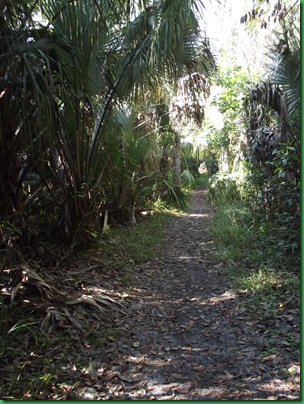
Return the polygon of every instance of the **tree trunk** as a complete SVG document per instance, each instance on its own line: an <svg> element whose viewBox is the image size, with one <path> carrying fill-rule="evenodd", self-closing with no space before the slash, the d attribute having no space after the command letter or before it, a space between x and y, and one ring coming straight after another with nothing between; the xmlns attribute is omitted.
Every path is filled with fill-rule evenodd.
<svg viewBox="0 0 304 404"><path fill-rule="evenodd" d="M229 162L228 147L222 146L221 163L221 171L224 172L229 172Z"/></svg>
<svg viewBox="0 0 304 404"><path fill-rule="evenodd" d="M136 205L134 201L134 204L132 206L130 216L130 224L132 225L136 225L137 221L136 223Z"/></svg>
<svg viewBox="0 0 304 404"><path fill-rule="evenodd" d="M174 133L175 134L174 147L174 184L180 188L181 186L181 139L179 134L176 130Z"/></svg>
<svg viewBox="0 0 304 404"><path fill-rule="evenodd" d="M8 125L3 124L1 117L0 119L1 142L0 149L0 218L8 217L19 213L23 210L22 195L22 180L24 168L18 158L19 150L18 146L19 141L15 133L16 131L6 123Z"/></svg>
<svg viewBox="0 0 304 404"><path fill-rule="evenodd" d="M108 226L108 210L105 210L104 215L104 219L103 224L102 233L103 235L106 231Z"/></svg>

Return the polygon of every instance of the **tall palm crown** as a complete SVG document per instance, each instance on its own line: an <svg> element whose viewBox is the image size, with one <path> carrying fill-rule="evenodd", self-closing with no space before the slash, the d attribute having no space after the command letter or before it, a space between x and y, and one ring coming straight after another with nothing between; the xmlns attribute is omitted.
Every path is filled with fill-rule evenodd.
<svg viewBox="0 0 304 404"><path fill-rule="evenodd" d="M55 204L71 233L76 232L86 212L96 216L95 211L106 198L103 181L113 164L106 148L110 145L109 137L113 132L112 127L119 132L122 125L115 123L118 109L139 98L146 88L156 88L159 81L165 77L173 83L184 74L200 70L206 72L213 63L213 57L204 41L199 42L198 16L203 10L203 4L201 0L108 1L92 0L41 0L37 1L12 1L8 6L5 1L0 1L1 34L0 63L1 109L0 113L1 143L0 191L3 203L0 207L0 214L11 214L21 209L21 192L27 172L32 179L28 186L28 198L36 197L40 206L42 196L46 203ZM43 23L35 21L40 13L43 17Z"/></svg>

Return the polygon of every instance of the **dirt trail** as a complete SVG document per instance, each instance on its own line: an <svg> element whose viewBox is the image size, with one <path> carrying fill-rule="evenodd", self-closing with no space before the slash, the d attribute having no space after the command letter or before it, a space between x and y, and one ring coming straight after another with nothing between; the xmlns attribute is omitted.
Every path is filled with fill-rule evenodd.
<svg viewBox="0 0 304 404"><path fill-rule="evenodd" d="M298 391L294 383L286 384L275 369L277 365L281 365L294 355L283 345L280 356L273 355L268 358L260 354L271 348L274 336L278 333L279 323L269 324L250 319L240 304L242 299L231 291L222 264L216 264L213 260L215 245L208 231L208 225L213 212L206 199L206 190L193 191L189 211L173 222L167 232L167 249L161 258L136 268L137 272L135 292L131 309L133 314L124 320L125 334L107 348L103 355L94 358L94 365L102 374L94 387L83 388L78 393L83 399L140 400L205 400L298 399Z"/></svg>

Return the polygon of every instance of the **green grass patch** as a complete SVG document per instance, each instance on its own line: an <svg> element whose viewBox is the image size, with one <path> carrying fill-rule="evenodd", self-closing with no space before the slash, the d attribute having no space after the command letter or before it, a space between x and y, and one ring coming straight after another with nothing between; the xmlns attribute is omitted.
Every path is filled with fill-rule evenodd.
<svg viewBox="0 0 304 404"><path fill-rule="evenodd" d="M299 273L294 266L294 258L279 254L277 250L273 248L272 240L265 228L259 224L258 218L254 217L249 207L244 202L239 201L226 204L218 204L215 209L215 214L209 229L218 243L217 260L225 263L229 279L234 290L247 295L246 306L253 314L264 319L276 319L284 309L299 311L300 291Z"/></svg>
<svg viewBox="0 0 304 404"><path fill-rule="evenodd" d="M229 276L232 281L235 288L239 290L245 290L251 293L256 294L271 294L274 286L278 281L278 277L276 272L266 267L262 267L255 271L250 270L247 268L241 268L234 264L230 263L229 268Z"/></svg>
<svg viewBox="0 0 304 404"><path fill-rule="evenodd" d="M284 310L297 313L299 308L300 298L300 284L299 277L287 271L279 270L273 268L266 265L262 266L256 270L238 266L237 263L230 262L227 267L228 271L228 275L235 290L241 293L246 293L248 297L245 305L252 313L265 320L277 318Z"/></svg>
<svg viewBox="0 0 304 404"><path fill-rule="evenodd" d="M194 189L199 188L203 186L208 186L210 175L207 173L203 173L197 178L195 178L195 180L193 184L192 183L192 188Z"/></svg>
<svg viewBox="0 0 304 404"><path fill-rule="evenodd" d="M175 217L181 213L177 210L170 210L159 207L159 211L154 212L151 216L140 220L136 226L120 227L110 230L109 235L111 241L110 243L115 250L115 244L117 249L124 252L125 259L126 261L131 260L136 264L142 264L152 260L158 256L165 243L165 239L164 238L166 227L173 219Z"/></svg>
<svg viewBox="0 0 304 404"><path fill-rule="evenodd" d="M251 248L253 240L253 236L256 240L256 235L252 234L251 230L250 230L253 225L252 216L246 206L239 204L220 205L215 210L215 214L212 222L210 226L210 231L220 245L218 252L218 258L222 261L237 261L246 260L251 252Z"/></svg>
<svg viewBox="0 0 304 404"><path fill-rule="evenodd" d="M194 180L192 182L186 183L182 185L182 191L187 193L194 189L200 188L205 186L206 187L208 186L210 175L206 174L208 173L204 173L199 176L200 177L194 178Z"/></svg>

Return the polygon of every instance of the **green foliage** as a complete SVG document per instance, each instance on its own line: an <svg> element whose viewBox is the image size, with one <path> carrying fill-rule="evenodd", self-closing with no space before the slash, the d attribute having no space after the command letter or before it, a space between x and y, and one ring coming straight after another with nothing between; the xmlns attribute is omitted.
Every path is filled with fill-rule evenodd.
<svg viewBox="0 0 304 404"><path fill-rule="evenodd" d="M219 149L217 147L213 147L213 138L210 137L208 141L208 146L204 147L202 153L202 160L203 166L207 171L208 174L211 175L215 174L219 169L218 162L218 156L215 150Z"/></svg>
<svg viewBox="0 0 304 404"><path fill-rule="evenodd" d="M223 71L220 71L216 84L221 88L220 94L214 98L213 104L218 108L221 113L225 114L229 121L232 122L233 118L233 115L237 115L239 113L242 106L244 94L246 93L248 86L252 83L253 79L252 77L250 78L248 74L239 66L234 66Z"/></svg>
<svg viewBox="0 0 304 404"><path fill-rule="evenodd" d="M280 88L283 92L288 112L288 117L290 121L294 120L296 114L300 107L300 28L294 25L290 30L283 30L283 34L280 32L276 32L271 46L267 55L268 59L268 68L271 73L270 76L270 82ZM283 42L282 49L276 44Z"/></svg>
<svg viewBox="0 0 304 404"><path fill-rule="evenodd" d="M181 164L182 178L182 182L191 184L195 181L193 180L199 176L200 154L200 150L198 147L195 151L193 144L189 143L182 143L181 151L182 153Z"/></svg>
<svg viewBox="0 0 304 404"><path fill-rule="evenodd" d="M203 186L207 187L208 186L209 178L209 174L207 173L203 173L199 176L201 177L196 178L194 183L192 187L195 188L193 189L199 188Z"/></svg>
<svg viewBox="0 0 304 404"><path fill-rule="evenodd" d="M185 209L187 205L186 195L185 194L182 190L182 189L177 186L172 182L168 180L163 180L161 184L158 185L158 190L160 198L165 204L165 206L170 207L175 207L179 209Z"/></svg>
<svg viewBox="0 0 304 404"><path fill-rule="evenodd" d="M85 244L98 230L100 213L106 210L119 211L124 220L136 205L138 209L145 207L150 196L153 202L163 195L169 203L182 203L183 195L170 184L171 177L164 175L165 182L163 187L159 185L159 148L153 133L158 133L160 123L152 116L153 125L140 132L141 122L134 122L137 117L132 104L143 104L147 111L146 93L161 93L160 86L166 80L174 85L180 77L198 70L208 74L208 68L213 69L214 61L207 42L199 37L197 15L194 11L196 4L186 1L172 3L155 1L148 9L145 2L118 2L106 1L99 3L93 0L56 2L57 1L13 2L9 7L1 8L1 21L0 38L3 45L0 52L1 89L0 110L0 178L0 214L10 218L22 212L22 221L38 218L47 239L52 234L70 246L80 241ZM35 20L39 12L43 18L42 25Z"/></svg>
<svg viewBox="0 0 304 404"><path fill-rule="evenodd" d="M229 202L230 203L217 205L216 209L216 213L212 222L210 229L215 238L221 247L220 255L220 259L226 262L235 261L246 260L252 251L249 247L253 235L251 231L250 236L250 240L248 236L249 232L253 225L253 219L247 207L241 202L235 203Z"/></svg>
<svg viewBox="0 0 304 404"><path fill-rule="evenodd" d="M251 206L257 221L268 242L264 248L271 250L285 262L286 260L296 267L299 263L300 201L300 152L300 122L299 117L300 107L300 56L298 19L291 18L294 12L294 5L290 10L290 18L287 22L283 14L280 19L281 25L278 30L273 32L273 39L266 57L266 72L269 77L269 82L257 85L250 93L251 106L247 105L249 124L252 131L249 134L250 141L246 150L247 168L248 172L247 183L243 185L244 196Z"/></svg>
<svg viewBox="0 0 304 404"><path fill-rule="evenodd" d="M299 265L299 228L300 224L299 209L299 184L294 179L287 176L279 176L281 169L275 175L265 178L264 174L255 170L251 174L246 176L244 181L238 181L233 175L223 174L218 174L211 177L209 181L209 196L211 201L218 207L229 205L233 207L237 203L243 204L244 208L250 211L249 217L252 217L254 224L255 234L263 239L263 250L265 254L275 255L280 258L283 262L289 262L290 265L295 266ZM226 212L223 207L225 213L222 219L225 224L226 219L230 222L230 226L223 226L223 237L227 231L229 231L231 225L234 230L235 218L235 214L226 216ZM235 240L230 236L230 242L240 243L238 239ZM245 234L245 230L238 227L237 228ZM240 219L244 216L240 214Z"/></svg>
<svg viewBox="0 0 304 404"><path fill-rule="evenodd" d="M290 143L288 144L281 144L279 149L273 151L274 159L270 163L275 167L274 172L279 178L283 178L290 177L291 173L295 173L299 174L299 157L295 147Z"/></svg>
<svg viewBox="0 0 304 404"><path fill-rule="evenodd" d="M226 203L230 201L235 201L240 199L240 193L236 177L230 174L224 173L218 173L211 176L209 180L209 184L208 193L209 199L214 203Z"/></svg>
<svg viewBox="0 0 304 404"><path fill-rule="evenodd" d="M217 81L223 88L213 102L224 115L224 128L211 131L209 138L209 147L219 160L222 149L229 147L228 155L230 162L239 156L245 160L239 167L238 171L227 175L216 174L210 178L209 195L212 202L221 209L226 205L244 204L245 208L250 210L252 218L250 237L258 242L256 248L258 257L275 257L292 268L297 268L299 263L299 128L299 53L298 28L286 29L282 15L282 34L273 33L274 40L265 59L267 64L266 76L268 75L270 82L257 85L250 91L251 109L249 114L245 103L248 86L252 86L254 78L250 78L238 68L227 70ZM240 233L242 228L235 221L231 220L231 231L236 235L235 239L230 235L230 240L227 245L240 245ZM249 128L246 139L240 144L240 133L245 133L245 128ZM279 49L277 44L283 35L285 42L283 49ZM234 253L230 248L226 247L227 256ZM230 220L223 211L223 221ZM259 237L263 241L263 245L259 246ZM225 237L226 230L222 230ZM287 139L283 144L282 139Z"/></svg>
<svg viewBox="0 0 304 404"><path fill-rule="evenodd" d="M109 245L113 247L112 254L114 255L120 252L122 245L126 255L124 266L128 265L128 261L131 260L138 264L143 264L155 258L159 253L163 245L164 225L171 221L177 212L173 210L166 210L162 208L157 212L150 212L147 217L142 217L138 222L136 227L129 228L119 227L111 229L109 235L112 241Z"/></svg>
<svg viewBox="0 0 304 404"><path fill-rule="evenodd" d="M181 175L182 184L185 185L190 185L190 186L194 185L195 181L195 178L190 169L187 169L183 171Z"/></svg>
<svg viewBox="0 0 304 404"><path fill-rule="evenodd" d="M248 183L243 186L245 198L250 205L260 226L264 233L268 235L269 241L273 249L278 256L285 255L292 257L295 262L297 262L300 247L299 243L300 215L299 217L300 207L299 161L298 148L291 144L281 144L279 148L273 152L273 159L267 163L273 168L273 175L266 175L264 169L253 166L247 178Z"/></svg>
<svg viewBox="0 0 304 404"><path fill-rule="evenodd" d="M241 154L240 139L244 131L246 124L243 119L243 100L247 92L248 86L252 84L253 78L244 70L239 66L234 66L226 69L220 69L217 77L215 83L217 90L216 95L213 97L211 105L215 106L222 115L223 125L221 128L210 127L207 139L208 145L205 152L206 156L205 159L209 172L213 175L216 171L216 167L221 168L223 149L226 152L230 169L237 155Z"/></svg>
<svg viewBox="0 0 304 404"><path fill-rule="evenodd" d="M0 221L0 230L1 238L4 243L7 243L10 239L10 241L14 240L18 238L22 235L22 231L21 228L16 226L10 222L3 220L5 221Z"/></svg>
<svg viewBox="0 0 304 404"><path fill-rule="evenodd" d="M273 247L283 241L276 232L277 228L273 229L272 235L277 239L271 239L270 232L266 230L252 213L251 207L242 201L240 202L217 206L215 216L210 229L219 245L218 260L224 262L234 289L240 293L246 293L248 297L247 303L248 309L255 315L266 320L278 317L284 308L299 309L300 283L298 271L298 264L292 256L287 256L283 250L279 250Z"/></svg>

